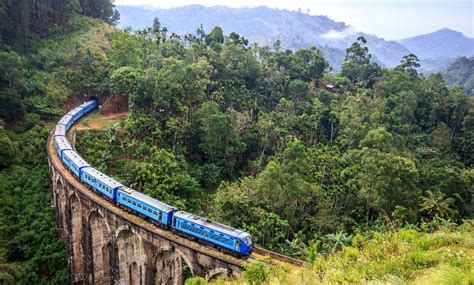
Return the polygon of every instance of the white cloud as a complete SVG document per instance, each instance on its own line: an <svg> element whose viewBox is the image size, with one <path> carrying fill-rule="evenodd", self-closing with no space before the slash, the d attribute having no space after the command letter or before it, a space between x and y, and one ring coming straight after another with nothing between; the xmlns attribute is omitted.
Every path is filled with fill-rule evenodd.
<svg viewBox="0 0 474 285"><path fill-rule="evenodd" d="M342 31L332 30L322 35L323 38L333 40L337 40L346 38L354 35L358 33L358 32L351 27L349 27Z"/></svg>

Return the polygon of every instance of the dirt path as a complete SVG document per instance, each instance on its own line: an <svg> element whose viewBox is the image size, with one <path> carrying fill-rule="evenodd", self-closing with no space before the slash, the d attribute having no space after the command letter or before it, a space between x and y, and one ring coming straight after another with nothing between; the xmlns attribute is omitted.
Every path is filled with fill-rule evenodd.
<svg viewBox="0 0 474 285"><path fill-rule="evenodd" d="M100 113L96 111L89 115L85 119L80 121L76 126L76 130L103 130L113 126L126 118L127 112L123 112L105 115L100 114Z"/></svg>

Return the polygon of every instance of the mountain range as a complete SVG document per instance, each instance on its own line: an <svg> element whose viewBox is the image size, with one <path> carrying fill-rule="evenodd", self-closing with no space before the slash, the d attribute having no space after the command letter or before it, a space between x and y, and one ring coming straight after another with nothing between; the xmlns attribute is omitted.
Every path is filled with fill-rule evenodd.
<svg viewBox="0 0 474 285"><path fill-rule="evenodd" d="M458 56L474 56L474 39L466 37L460 32L444 29L432 33L398 41L389 41L375 35L367 34L356 31L349 25L343 22L337 22L325 16L316 16L294 11L275 9L263 6L254 8L231 8L223 6L206 7L199 5L190 5L181 7L168 9L160 9L147 6L117 6L121 16L120 27L130 26L134 29L140 29L150 26L156 16L169 31L183 35L187 33L194 33L201 24L208 33L214 26L220 26L226 34L235 32L261 45L272 45L276 40L280 40L283 48L296 49L312 46L317 46L321 48L335 70L339 70L345 55L345 51L359 35L364 35L368 42L368 48L374 56L376 61L387 67L392 67L398 64L404 55L415 53L426 65L423 71L428 72L442 70Z"/></svg>

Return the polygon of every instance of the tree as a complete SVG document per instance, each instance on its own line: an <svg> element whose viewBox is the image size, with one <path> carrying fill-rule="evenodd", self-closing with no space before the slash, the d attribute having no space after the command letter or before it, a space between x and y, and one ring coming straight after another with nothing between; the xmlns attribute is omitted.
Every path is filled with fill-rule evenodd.
<svg viewBox="0 0 474 285"><path fill-rule="evenodd" d="M0 124L0 169L7 167L12 164L13 161L14 163L15 157L15 147L13 143L6 133L3 130L3 128Z"/></svg>
<svg viewBox="0 0 474 285"><path fill-rule="evenodd" d="M347 186L359 196L364 201L366 209L366 223L369 223L369 215L371 208L383 216L390 219L390 214L395 210L396 206L402 206L411 209L416 205L420 192L418 187L419 173L415 164L411 159L386 151L391 149L390 136L385 130L379 130L375 131L370 131L368 135L360 145L365 145L360 149L356 149L348 151L344 158L348 166L343 172L343 176Z"/></svg>
<svg viewBox="0 0 474 285"><path fill-rule="evenodd" d="M417 69L421 66L417 57L417 56L412 53L408 54L410 55L405 55L401 61L400 65L399 65L395 68L403 71L407 73L412 77L410 78L416 79L418 75Z"/></svg>
<svg viewBox="0 0 474 285"><path fill-rule="evenodd" d="M137 87L140 82L139 80L143 73L140 69L134 69L136 68L125 66L127 67L122 67L115 70L111 72L110 78L110 82L109 82L112 92L121 94L125 95L129 95L136 91Z"/></svg>
<svg viewBox="0 0 474 285"><path fill-rule="evenodd" d="M181 115L185 113L201 103L204 99L207 91L212 82L210 79L213 73L213 69L207 61L201 59L194 63L188 64L184 61L172 57L163 60L163 67L157 72L155 82L155 87L152 95L151 110L152 115L161 117L165 122L171 116Z"/></svg>
<svg viewBox="0 0 474 285"><path fill-rule="evenodd" d="M142 54L142 49L140 45L141 40L133 35L124 32L115 33L112 37L111 45L112 47L108 56L112 63L116 68L127 66L138 68L142 65L143 61Z"/></svg>
<svg viewBox="0 0 474 285"><path fill-rule="evenodd" d="M205 157L205 162L222 164L227 175L232 175L238 163L238 157L245 149L245 144L241 141L239 136L235 130L234 123L230 115L225 113L221 113L218 109L218 104L211 102L205 102L195 114L195 120L197 121L201 134L199 147Z"/></svg>
<svg viewBox="0 0 474 285"><path fill-rule="evenodd" d="M79 0L81 5L82 10L82 14L88 16L101 19L110 24L114 25L118 23L120 16L119 12L118 12L113 3L113 0Z"/></svg>
<svg viewBox="0 0 474 285"><path fill-rule="evenodd" d="M243 37L242 37L238 34L234 32L231 32L229 36L229 39L231 43L236 45L242 48L247 48L248 44L248 40Z"/></svg>
<svg viewBox="0 0 474 285"><path fill-rule="evenodd" d="M429 218L439 217L442 218L447 218L452 216L455 212L451 207L455 201L453 198L446 198L444 194L439 191L434 192L430 191L427 191L425 196L422 197L422 202L420 205L420 211L427 214Z"/></svg>
<svg viewBox="0 0 474 285"><path fill-rule="evenodd" d="M128 162L126 166L126 183L132 187L150 196L166 202L180 208L196 209L199 202L197 198L195 202L192 197L196 198L200 192L200 188L198 182L186 172L186 162L180 157L164 149L151 148L150 153L150 158L146 161L137 161L133 160Z"/></svg>
<svg viewBox="0 0 474 285"><path fill-rule="evenodd" d="M366 46L367 41L363 36L359 36L355 42L346 50L346 55L345 60L342 66L342 75L347 77L354 84L356 84L362 87L372 87L376 79L381 73L381 68L375 63L371 62L371 58L372 56Z"/></svg>
<svg viewBox="0 0 474 285"><path fill-rule="evenodd" d="M322 77L326 71L329 67L329 64L321 51L315 47L311 47L310 49L301 49L296 52L296 56L302 58L304 63L306 67L302 74L302 78L308 81L314 80L318 82Z"/></svg>
<svg viewBox="0 0 474 285"><path fill-rule="evenodd" d="M216 50L220 48L220 45L224 43L224 37L222 28L221 28L217 26L216 25L206 37L205 39L205 43L211 48Z"/></svg>

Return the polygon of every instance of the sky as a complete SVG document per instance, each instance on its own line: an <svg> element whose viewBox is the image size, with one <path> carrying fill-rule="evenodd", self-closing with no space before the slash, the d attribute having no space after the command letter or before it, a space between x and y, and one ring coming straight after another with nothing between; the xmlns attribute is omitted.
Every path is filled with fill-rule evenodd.
<svg viewBox="0 0 474 285"><path fill-rule="evenodd" d="M277 0L236 0L232 1L216 0L175 0L171 1L155 0L115 0L115 5L149 5L161 8L168 8L196 4L207 6L222 5L232 7L245 7L266 6L274 8L293 10L300 8L304 12L314 15L325 15L334 20L344 22L352 26L355 30L378 35L387 39L400 39L417 35L433 32L442 28L450 28L461 32L468 37L474 37L474 0L293 0L289 1Z"/></svg>

